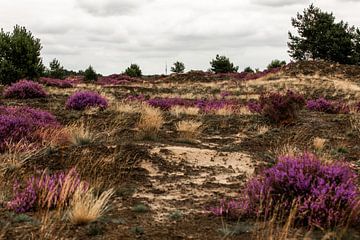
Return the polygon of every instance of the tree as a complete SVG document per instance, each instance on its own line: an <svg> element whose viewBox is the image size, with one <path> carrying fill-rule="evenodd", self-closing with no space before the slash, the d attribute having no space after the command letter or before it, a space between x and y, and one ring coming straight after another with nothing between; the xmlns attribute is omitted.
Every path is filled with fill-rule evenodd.
<svg viewBox="0 0 360 240"><path fill-rule="evenodd" d="M254 70L249 66L247 67L243 70L243 72L250 73L254 73Z"/></svg>
<svg viewBox="0 0 360 240"><path fill-rule="evenodd" d="M211 71L212 71L216 73L226 73L237 72L239 68L238 66L235 67L233 63L230 62L229 58L225 57L227 56L222 56L216 55L216 59L214 59L210 62L211 66Z"/></svg>
<svg viewBox="0 0 360 240"><path fill-rule="evenodd" d="M139 66L140 65L135 64L131 64L130 67L129 67L125 70L125 74L126 74L131 77L140 77L142 76L142 72Z"/></svg>
<svg viewBox="0 0 360 240"><path fill-rule="evenodd" d="M49 72L49 76L55 78L63 79L65 75L65 71L63 67L60 63L55 57L50 63L49 65L50 69Z"/></svg>
<svg viewBox="0 0 360 240"><path fill-rule="evenodd" d="M91 65L84 71L84 75L85 81L89 82L94 81L96 81L98 76L97 74Z"/></svg>
<svg viewBox="0 0 360 240"><path fill-rule="evenodd" d="M9 84L23 78L27 78L32 79L37 78L44 72L44 68L40 54L42 47L39 39L35 38L30 31L28 31L23 27L16 25L14 28L12 33L6 32L1 28L0 35L0 84Z"/></svg>
<svg viewBox="0 0 360 240"><path fill-rule="evenodd" d="M171 71L174 73L184 73L185 67L184 63L178 61L176 62L175 62L173 67L171 67Z"/></svg>
<svg viewBox="0 0 360 240"><path fill-rule="evenodd" d="M354 27L349 27L348 23L341 21L336 23L335 18L332 13L323 12L312 4L308 8L303 11L303 14L297 13L296 18L292 18L292 26L297 29L298 36L289 32L289 40L288 44L289 48L289 53L292 58L296 60L308 60L310 59L317 60L321 59L346 64L359 64L359 30Z"/></svg>
<svg viewBox="0 0 360 240"><path fill-rule="evenodd" d="M267 67L268 70L275 68L279 68L285 65L286 65L286 61L281 61L277 59L273 60L271 62Z"/></svg>

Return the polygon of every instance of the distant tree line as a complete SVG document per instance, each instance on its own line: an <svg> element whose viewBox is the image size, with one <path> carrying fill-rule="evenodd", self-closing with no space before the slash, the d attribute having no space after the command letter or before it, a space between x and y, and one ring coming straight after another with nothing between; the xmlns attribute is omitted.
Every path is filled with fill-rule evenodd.
<svg viewBox="0 0 360 240"><path fill-rule="evenodd" d="M296 61L303 60L323 60L336 62L346 64L360 65L360 30L343 21L336 22L333 13L324 12L312 4L301 13L297 13L296 17L291 20L292 26L297 30L296 34L289 32L288 52L291 58ZM94 81L100 76L91 65L84 71L74 71L65 69L57 59L53 59L50 63L48 68L44 66L40 54L42 47L39 39L34 37L31 32L20 26L16 25L12 32L5 32L2 28L0 32L0 84L9 84L23 78L34 79L44 76L62 79L71 75L83 75L86 81ZM229 73L238 71L239 67L234 65L227 56L217 55L210 63L212 72L217 73ZM132 64L123 72L132 77L142 77L142 72L140 66L136 64ZM183 62L176 61L171 68L171 72L181 75L185 70L185 66ZM281 67L287 62L275 59L266 67L269 69ZM251 67L247 67L243 70L250 73L257 72L258 69L253 70Z"/></svg>

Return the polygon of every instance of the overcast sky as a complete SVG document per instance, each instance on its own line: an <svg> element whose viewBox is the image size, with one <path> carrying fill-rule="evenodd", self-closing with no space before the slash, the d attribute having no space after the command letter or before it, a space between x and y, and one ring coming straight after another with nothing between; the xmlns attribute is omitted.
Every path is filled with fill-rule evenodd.
<svg viewBox="0 0 360 240"><path fill-rule="evenodd" d="M343 19L353 25L360 26L360 0L317 0L313 1L303 0L60 0L0 0L0 27L7 31L11 31L13 26L17 24L24 26L40 39L43 46L42 55L44 62L47 66L50 60L54 58L58 58L66 68L76 70L83 69L91 64L99 72L105 74L122 72L130 63L138 63L145 74L164 73L166 61L170 66L176 60L184 62L187 70L194 69L208 70L209 62L217 53L228 56L232 61L242 69L247 66L263 69L273 58L289 60L287 52L287 33L291 28L290 19L313 2L322 9L328 11L333 11L337 19Z"/></svg>

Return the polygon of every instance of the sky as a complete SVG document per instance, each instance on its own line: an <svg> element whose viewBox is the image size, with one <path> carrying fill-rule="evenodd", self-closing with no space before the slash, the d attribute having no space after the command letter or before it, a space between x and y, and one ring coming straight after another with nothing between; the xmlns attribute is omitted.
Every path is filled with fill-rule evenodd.
<svg viewBox="0 0 360 240"><path fill-rule="evenodd" d="M9 32L17 24L25 27L41 40L43 48L41 52L44 64L48 66L52 59L57 58L65 68L75 70L85 69L91 64L98 73L107 74L123 72L132 63L139 64L144 74L164 74L166 63L169 67L176 61L183 61L187 70L206 70L210 68L209 62L218 54L225 55L241 69L249 66L262 69L273 59L290 60L287 51L288 30L294 31L291 25L291 18L312 3L325 11L333 12L338 20L344 20L360 28L360 0L317 0L313 1L303 0L60 0L0 0L0 27Z"/></svg>

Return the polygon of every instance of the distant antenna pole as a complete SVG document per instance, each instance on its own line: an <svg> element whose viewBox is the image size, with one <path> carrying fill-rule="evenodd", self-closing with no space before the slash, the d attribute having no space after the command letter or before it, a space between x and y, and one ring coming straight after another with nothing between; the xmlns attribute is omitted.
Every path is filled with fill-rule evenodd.
<svg viewBox="0 0 360 240"><path fill-rule="evenodd" d="M167 61L166 64L165 69L165 73L167 76Z"/></svg>

